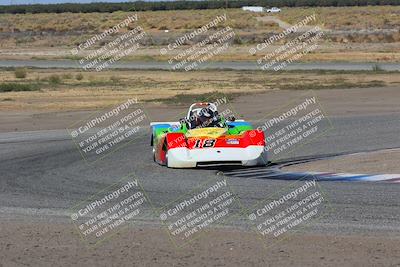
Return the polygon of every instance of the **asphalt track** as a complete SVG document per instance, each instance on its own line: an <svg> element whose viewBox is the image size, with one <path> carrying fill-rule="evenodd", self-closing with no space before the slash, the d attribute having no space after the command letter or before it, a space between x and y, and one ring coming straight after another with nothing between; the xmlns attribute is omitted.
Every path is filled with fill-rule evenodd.
<svg viewBox="0 0 400 267"><path fill-rule="evenodd" d="M142 136L121 149L92 164L87 164L82 158L67 132L63 130L0 133L0 217L5 218L21 217L27 220L34 218L69 221L69 209L76 204L112 184L129 173L134 174L139 180L156 209L192 190L212 177L220 178L217 172L233 170L238 167L232 166L179 170L159 166L153 163L148 133L144 132ZM328 197L330 209L322 216L310 222L303 230L324 233L345 233L388 235L398 235L400 228L400 197L398 184L392 184L368 182L321 182L320 185ZM332 118L334 128L316 140L304 146L282 160L289 161L303 157L316 157L329 154L342 153L388 148L400 147L400 121L397 113L372 116L352 116ZM228 176L228 182L237 194L245 208L250 207L293 182L286 180L251 177L238 177ZM159 219L150 208L140 219L145 223L159 224ZM247 227L247 221L244 217L231 223L238 227Z"/></svg>
<svg viewBox="0 0 400 267"><path fill-rule="evenodd" d="M312 62L310 63L292 63L284 69L291 70L342 70L351 71L372 70L377 63L361 62ZM79 68L81 67L77 61L71 60L0 60L0 67L26 67L49 68ZM153 70L170 70L173 68L167 62L151 61L142 61L128 62L120 61L113 64L110 68L115 69ZM227 61L225 62L209 62L199 66L199 69L222 69L245 70L260 70L260 66L257 65L255 61L231 62ZM400 70L400 64L396 63L379 63L380 68L387 71L396 71Z"/></svg>

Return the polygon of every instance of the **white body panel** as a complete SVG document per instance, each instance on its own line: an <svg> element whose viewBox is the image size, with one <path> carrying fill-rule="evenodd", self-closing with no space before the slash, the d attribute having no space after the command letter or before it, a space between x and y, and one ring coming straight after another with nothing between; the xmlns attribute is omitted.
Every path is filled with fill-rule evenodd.
<svg viewBox="0 0 400 267"><path fill-rule="evenodd" d="M198 162L212 162L237 161L241 161L243 166L250 166L263 165L267 164L266 153L263 146L257 146L253 145L245 148L237 148L233 147L225 148L212 148L190 149L184 147L172 149L168 150L168 167L177 168L187 168L196 167Z"/></svg>

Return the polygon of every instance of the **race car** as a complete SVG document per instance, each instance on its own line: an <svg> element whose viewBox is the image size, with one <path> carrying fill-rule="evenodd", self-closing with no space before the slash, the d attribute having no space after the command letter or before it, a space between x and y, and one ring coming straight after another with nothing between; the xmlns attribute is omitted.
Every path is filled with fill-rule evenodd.
<svg viewBox="0 0 400 267"><path fill-rule="evenodd" d="M186 117L176 122L153 122L150 124L152 133L151 142L153 149L153 160L159 164L172 168L194 168L201 164L220 163L239 163L244 166L258 166L267 164L267 154L265 148L265 137L262 131L254 129L249 123L242 120L237 120L232 116L226 116L217 112L217 107L214 103L202 102L200 103L194 103L190 106Z"/></svg>

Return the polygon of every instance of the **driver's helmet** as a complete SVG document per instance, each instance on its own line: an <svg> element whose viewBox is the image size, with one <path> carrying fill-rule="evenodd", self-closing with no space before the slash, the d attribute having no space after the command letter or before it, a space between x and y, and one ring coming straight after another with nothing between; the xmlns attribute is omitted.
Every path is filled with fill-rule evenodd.
<svg viewBox="0 0 400 267"><path fill-rule="evenodd" d="M215 113L211 108L204 108L200 110L198 114L198 117L202 126L208 126L203 124L205 124L211 120L215 116L214 112Z"/></svg>

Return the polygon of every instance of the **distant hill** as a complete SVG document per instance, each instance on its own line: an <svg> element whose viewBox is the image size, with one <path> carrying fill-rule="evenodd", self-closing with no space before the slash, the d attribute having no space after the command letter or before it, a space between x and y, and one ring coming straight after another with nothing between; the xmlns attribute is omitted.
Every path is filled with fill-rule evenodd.
<svg viewBox="0 0 400 267"><path fill-rule="evenodd" d="M49 4L15 5L0 6L0 13L22 14L27 13L61 13L65 12L80 13L100 12L131 11L143 11L174 10L203 9L234 8L239 8L243 6L253 5L258 6L271 6L284 7L307 6L311 7L324 6L355 6L378 5L400 5L400 0L228 0L202 0L198 1L158 1L150 2L144 1L113 3L100 2L81 4L75 3Z"/></svg>

